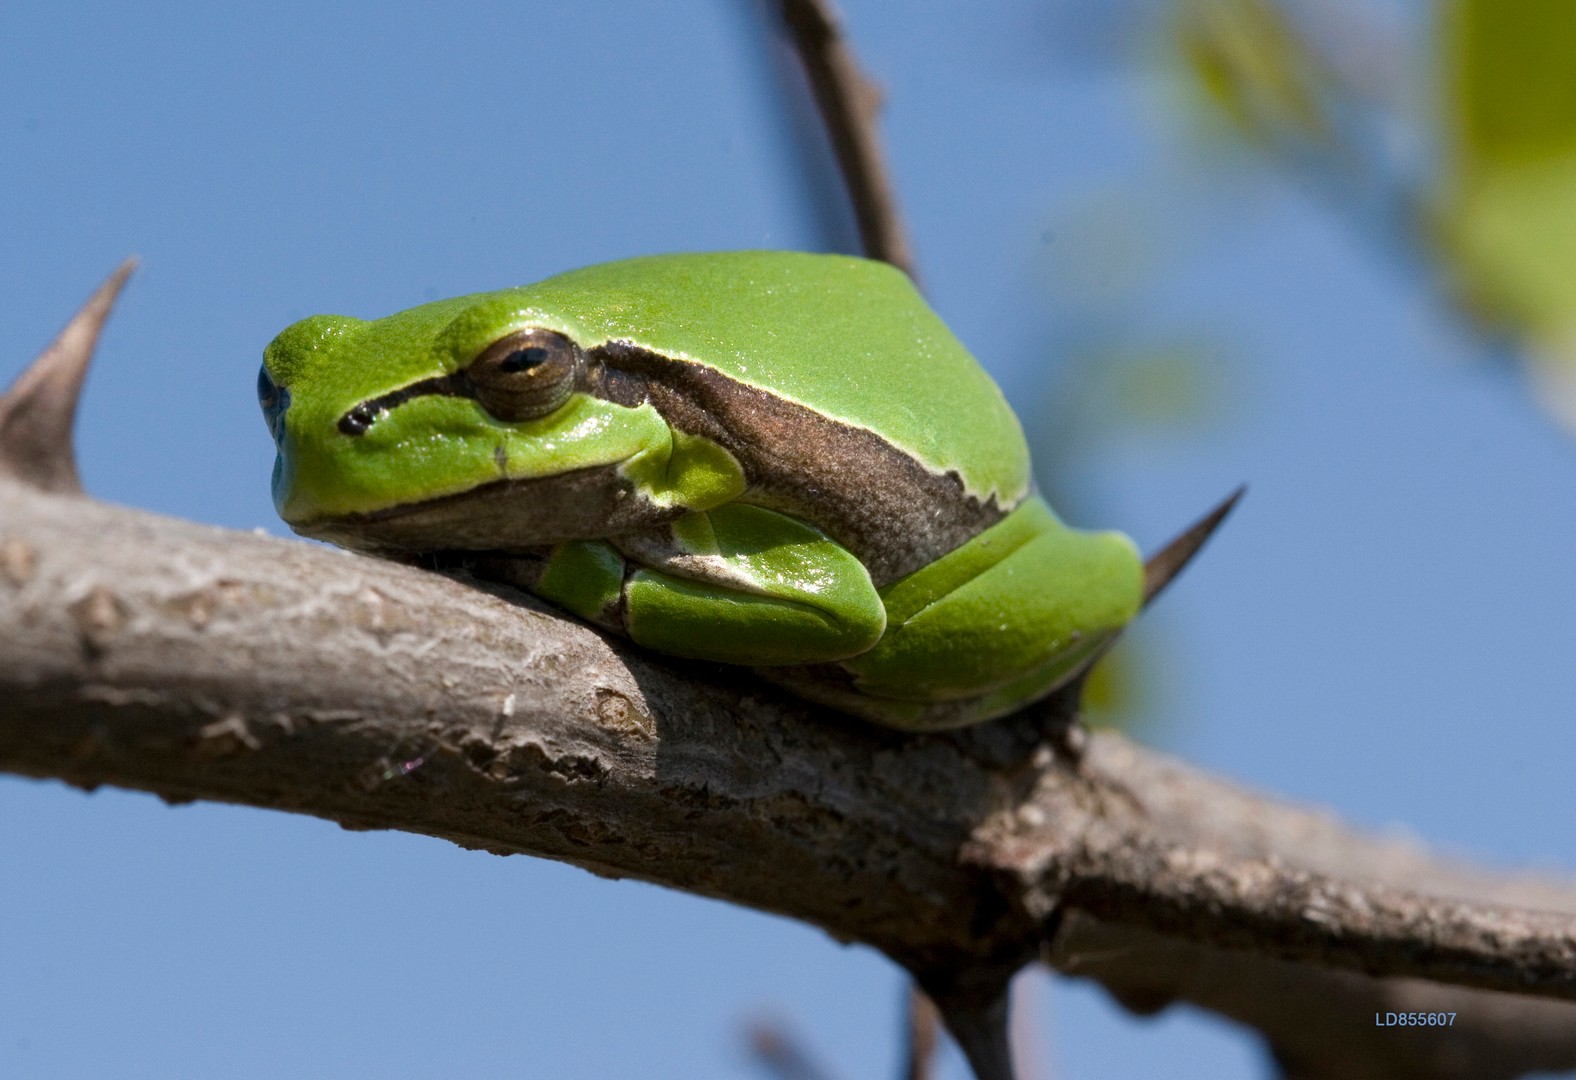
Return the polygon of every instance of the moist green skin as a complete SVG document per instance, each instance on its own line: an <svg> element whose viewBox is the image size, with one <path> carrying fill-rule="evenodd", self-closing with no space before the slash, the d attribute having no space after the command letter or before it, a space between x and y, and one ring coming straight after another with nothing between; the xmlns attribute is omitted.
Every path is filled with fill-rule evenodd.
<svg viewBox="0 0 1576 1080"><path fill-rule="evenodd" d="M910 729L956 726L1008 712L1062 684L1139 609L1142 564L1125 536L1067 530L1032 492L1024 435L997 388L896 269L857 258L777 252L655 256L591 267L525 287L446 300L373 321L321 315L290 326L265 351L264 372L288 405L276 419L275 505L296 531L379 553L461 552L477 566L660 652L754 666L798 693L868 719ZM531 419L502 419L466 393L422 389L468 385L468 367L494 342L528 328L555 332L573 344L577 365L562 405ZM345 424L352 409L380 399L391 403L362 425Z"/></svg>

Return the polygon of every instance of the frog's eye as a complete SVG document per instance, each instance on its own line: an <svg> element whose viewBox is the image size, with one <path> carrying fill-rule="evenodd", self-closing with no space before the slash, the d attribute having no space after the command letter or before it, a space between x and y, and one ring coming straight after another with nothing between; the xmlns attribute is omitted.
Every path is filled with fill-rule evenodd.
<svg viewBox="0 0 1576 1080"><path fill-rule="evenodd" d="M493 342L464 370L475 398L489 414L500 420L514 422L544 416L554 411L567 400L575 388L582 365L580 350L565 336L546 329L525 329Z"/></svg>
<svg viewBox="0 0 1576 1080"><path fill-rule="evenodd" d="M265 366L260 368L257 383L257 395L270 433L277 442L281 436L284 415L290 404L290 395L288 389L279 386L273 381Z"/></svg>

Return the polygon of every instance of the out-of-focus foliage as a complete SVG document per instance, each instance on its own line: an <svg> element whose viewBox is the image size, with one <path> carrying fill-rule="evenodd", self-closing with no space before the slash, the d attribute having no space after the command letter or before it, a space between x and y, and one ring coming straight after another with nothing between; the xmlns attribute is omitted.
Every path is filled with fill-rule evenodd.
<svg viewBox="0 0 1576 1080"><path fill-rule="evenodd" d="M1079 528L1123 527L1126 523L1098 498L1102 485L1094 471L1117 445L1154 440L1189 439L1233 413L1235 380L1226 376L1223 360L1229 352L1212 329L1164 313L1164 296L1186 272L1182 265L1201 237L1188 207L1191 199L1174 186L1140 183L1106 185L1063 199L1042 232L1041 260L1046 318L1043 345L1049 377L1041 389L1037 408L1025 415L1040 486L1060 515ZM1093 670L1083 693L1084 719L1092 726L1145 730L1159 717L1150 706L1171 699L1171 675L1162 662L1167 647L1128 639Z"/></svg>
<svg viewBox="0 0 1576 1080"><path fill-rule="evenodd" d="M1035 428L1037 458L1050 464L1039 473L1055 507L1075 524L1086 527L1120 526L1108 514L1084 513L1089 497L1072 482L1090 445L1116 439L1186 437L1216 425L1230 414L1231 396L1218 345L1177 331L1159 341L1121 343L1120 333L1111 329L1066 355L1065 377L1048 397ZM1146 730L1159 718L1151 707L1167 699L1172 674L1164 663L1165 646L1145 648L1130 640L1094 667L1082 697L1084 720L1093 728L1120 727L1131 731Z"/></svg>
<svg viewBox="0 0 1576 1080"><path fill-rule="evenodd" d="M1576 9L1564 0L1518 0L1514 3L1459 0L1448 7L1441 37L1441 62L1445 77L1443 166L1437 206L1439 234L1455 264L1464 294L1481 314L1516 328L1547 330L1569 322L1576 311L1576 154Z"/></svg>
<svg viewBox="0 0 1576 1080"><path fill-rule="evenodd" d="M1568 426L1576 428L1576 182L1576 8L1564 0L1454 0L1444 10L1440 37L1442 164L1435 207L1439 250L1461 299L1476 316L1524 341L1542 399Z"/></svg>
<svg viewBox="0 0 1576 1080"><path fill-rule="evenodd" d="M1396 219L1385 229L1357 223L1377 244L1403 247L1407 260L1438 282L1480 340L1507 338L1528 367L1538 399L1576 432L1576 62L1576 6L1565 0L1435 0L1424 50L1409 54L1398 43L1351 33L1350 24L1365 6L1377 14L1378 0L1176 0L1172 40L1201 99L1259 152L1331 194L1335 212L1353 213L1352 191L1368 193L1367 205L1383 204ZM1367 63L1407 87L1397 98L1365 95L1350 65L1336 62L1345 41L1368 49ZM1427 149L1422 169L1404 169L1373 147L1375 131L1404 132Z"/></svg>
<svg viewBox="0 0 1576 1080"><path fill-rule="evenodd" d="M1156 696L1152 671L1153 655L1134 656L1130 646L1124 651L1109 654L1096 665L1085 682L1081 699L1081 718L1086 727L1096 730L1119 728L1135 732L1147 731L1155 721L1149 707Z"/></svg>
<svg viewBox="0 0 1576 1080"><path fill-rule="evenodd" d="M1305 47L1283 12L1272 0L1186 0L1179 8L1176 31L1179 48L1209 100L1248 136L1280 139L1288 136L1324 140L1330 135L1330 125L1321 100L1321 87L1331 82L1329 71L1316 54Z"/></svg>
<svg viewBox="0 0 1576 1080"><path fill-rule="evenodd" d="M1091 478L1091 468L1119 443L1192 437L1233 413L1235 380L1224 371L1227 349L1212 330L1162 314L1164 293L1185 273L1181 264L1199 239L1185 207L1189 200L1174 189L1140 183L1102 187L1064 200L1042 233L1046 371L1053 373L1042 387L1037 409L1025 416L1035 458L1037 480L1059 514L1078 527L1122 527L1124 523L1099 500L1100 480ZM1158 718L1151 706L1170 699L1171 674L1162 662L1166 647L1129 640L1095 667L1083 693L1084 718L1091 726L1145 729Z"/></svg>

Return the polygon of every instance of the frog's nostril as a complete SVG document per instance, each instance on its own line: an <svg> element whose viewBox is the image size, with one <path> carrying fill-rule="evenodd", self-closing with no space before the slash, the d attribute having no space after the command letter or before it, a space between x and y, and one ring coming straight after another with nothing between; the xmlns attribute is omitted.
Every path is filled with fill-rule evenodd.
<svg viewBox="0 0 1576 1080"><path fill-rule="evenodd" d="M351 436L360 436L368 430L382 410L364 404L357 406L342 416L338 424L339 430L344 434Z"/></svg>

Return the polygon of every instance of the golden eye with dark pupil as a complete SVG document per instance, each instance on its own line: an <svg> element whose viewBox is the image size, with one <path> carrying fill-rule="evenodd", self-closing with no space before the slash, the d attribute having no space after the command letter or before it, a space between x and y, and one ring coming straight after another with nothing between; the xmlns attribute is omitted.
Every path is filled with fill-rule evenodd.
<svg viewBox="0 0 1576 1080"><path fill-rule="evenodd" d="M490 345L464 370L476 400L495 418L509 422L523 421L547 415L563 404L575 389L582 363L579 350L567 337L548 330L531 329L514 332Z"/></svg>

